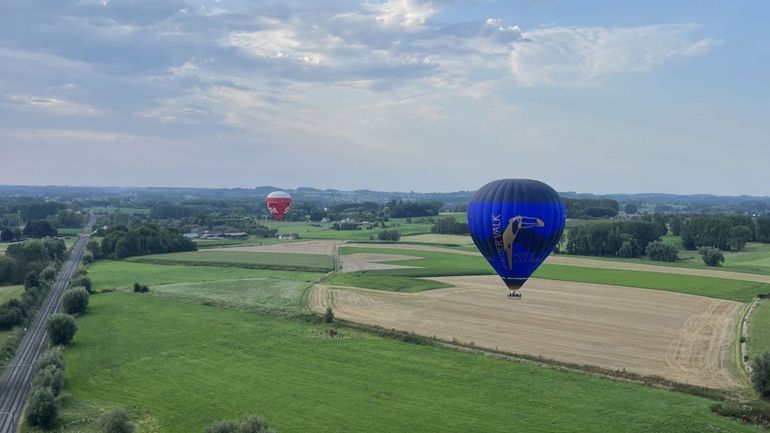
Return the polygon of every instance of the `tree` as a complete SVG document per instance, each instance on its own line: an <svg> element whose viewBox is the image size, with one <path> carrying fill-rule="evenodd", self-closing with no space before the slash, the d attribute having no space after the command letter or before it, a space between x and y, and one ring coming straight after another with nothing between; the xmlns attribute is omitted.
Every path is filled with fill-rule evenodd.
<svg viewBox="0 0 770 433"><path fill-rule="evenodd" d="M636 204L632 203L626 203L624 207L624 212L627 214L636 214L638 211L638 207Z"/></svg>
<svg viewBox="0 0 770 433"><path fill-rule="evenodd" d="M93 293L92 286L92 280L87 276L84 275L77 278L72 281L72 286L81 286L85 288L88 293Z"/></svg>
<svg viewBox="0 0 770 433"><path fill-rule="evenodd" d="M45 220L33 220L28 222L24 228L22 233L24 236L37 238L48 237L54 237L58 234L57 230L53 227L49 221Z"/></svg>
<svg viewBox="0 0 770 433"><path fill-rule="evenodd" d="M744 225L739 225L733 227L729 229L728 234L728 238L731 249L738 251L742 250L745 246L747 242L751 240L753 236L752 230L748 227Z"/></svg>
<svg viewBox="0 0 770 433"><path fill-rule="evenodd" d="M100 246L98 241L94 240L90 240L86 246L86 249L92 254L93 258L97 259L101 257L101 251Z"/></svg>
<svg viewBox="0 0 770 433"><path fill-rule="evenodd" d="M39 371L44 369L50 366L54 366L58 369L63 371L64 367L63 353L60 347L55 347L46 351L40 358L35 368Z"/></svg>
<svg viewBox="0 0 770 433"><path fill-rule="evenodd" d="M770 351L766 351L752 360L752 374L751 378L754 389L764 398L770 398Z"/></svg>
<svg viewBox="0 0 770 433"><path fill-rule="evenodd" d="M765 243L770 243L770 215L766 215L758 218L756 223L757 227L757 241Z"/></svg>
<svg viewBox="0 0 770 433"><path fill-rule="evenodd" d="M40 282L39 275L38 273L34 271L29 271L25 276L24 280L24 284L25 288L32 287L40 287Z"/></svg>
<svg viewBox="0 0 770 433"><path fill-rule="evenodd" d="M130 417L126 410L122 408L116 408L106 412L99 417L97 424L102 433L131 433L134 431L134 427L131 422Z"/></svg>
<svg viewBox="0 0 770 433"><path fill-rule="evenodd" d="M15 238L15 234L13 229L9 227L0 227L0 242L9 242L14 240Z"/></svg>
<svg viewBox="0 0 770 433"><path fill-rule="evenodd" d="M72 340L77 330L74 316L64 313L56 313L48 317L45 327L52 344L57 345L68 345Z"/></svg>
<svg viewBox="0 0 770 433"><path fill-rule="evenodd" d="M704 262L708 266L719 266L724 260L724 256L721 250L711 247L707 247L706 246L699 248L698 252L701 256Z"/></svg>
<svg viewBox="0 0 770 433"><path fill-rule="evenodd" d="M646 253L651 260L660 261L673 262L678 259L678 251L675 246L665 242L659 241L656 241L649 243L646 249Z"/></svg>
<svg viewBox="0 0 770 433"><path fill-rule="evenodd" d="M32 392L27 404L26 415L27 423L32 426L37 426L47 428L52 427L55 422L58 415L59 407L59 402L50 389L45 387L40 388L35 388Z"/></svg>
<svg viewBox="0 0 770 433"><path fill-rule="evenodd" d="M62 298L62 311L65 313L75 315L80 315L84 314L88 306L89 300L89 294L85 287L76 287L66 291Z"/></svg>
<svg viewBox="0 0 770 433"><path fill-rule="evenodd" d="M54 396L58 396L63 388L64 382L64 378L63 371L54 365L50 365L45 368L37 371L37 372L31 385L36 388L49 388L52 392Z"/></svg>
<svg viewBox="0 0 770 433"><path fill-rule="evenodd" d="M378 234L378 238L379 240L390 241L398 241L400 238L400 232L397 230L383 230Z"/></svg>
<svg viewBox="0 0 770 433"><path fill-rule="evenodd" d="M50 265L42 270L39 276L40 278L41 279L49 283L53 282L55 279L57 275L57 271L55 267Z"/></svg>
<svg viewBox="0 0 770 433"><path fill-rule="evenodd" d="M334 320L334 313L332 307L327 307L327 308L324 315L324 319L323 319L325 323L332 323Z"/></svg>

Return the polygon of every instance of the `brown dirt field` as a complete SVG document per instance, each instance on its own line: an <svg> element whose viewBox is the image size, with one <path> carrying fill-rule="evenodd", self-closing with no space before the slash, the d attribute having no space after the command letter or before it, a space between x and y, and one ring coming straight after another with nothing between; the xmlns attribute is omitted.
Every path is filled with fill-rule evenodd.
<svg viewBox="0 0 770 433"><path fill-rule="evenodd" d="M381 263L380 262L407 260L417 260L423 257L403 255L384 254L354 253L356 254L345 255L340 257L341 272L354 272L368 270L376 270L397 269L414 268L414 266L396 265Z"/></svg>
<svg viewBox="0 0 770 433"><path fill-rule="evenodd" d="M263 245L241 246L217 248L201 249L200 252L263 252L286 253L314 254L325 255L334 255L336 246L345 243L338 241L315 240L309 241L291 242L275 244Z"/></svg>
<svg viewBox="0 0 770 433"><path fill-rule="evenodd" d="M735 322L743 304L684 294L615 286L531 279L521 301L507 301L497 276L436 277L456 287L413 293L404 293L326 286L316 286L310 296L311 308L322 312L331 302L337 317L355 322L372 324L450 340L454 338L463 343L510 352L540 356L560 361L628 371L645 375L658 375L674 381L709 387L731 389L741 386L732 364L731 352Z"/></svg>

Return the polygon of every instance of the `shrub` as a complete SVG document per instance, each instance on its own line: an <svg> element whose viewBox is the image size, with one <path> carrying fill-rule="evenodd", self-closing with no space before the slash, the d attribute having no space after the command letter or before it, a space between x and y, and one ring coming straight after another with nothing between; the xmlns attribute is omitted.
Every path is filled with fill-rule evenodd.
<svg viewBox="0 0 770 433"><path fill-rule="evenodd" d="M58 396L63 388L64 382L64 378L63 371L55 365L50 365L45 368L38 370L33 380L32 385L35 388L49 388L54 396Z"/></svg>
<svg viewBox="0 0 770 433"><path fill-rule="evenodd" d="M678 250L675 246L665 242L659 241L655 241L650 243L649 243L646 249L646 253L651 260L659 261L672 262L676 261L678 258Z"/></svg>
<svg viewBox="0 0 770 433"><path fill-rule="evenodd" d="M228 421L217 421L205 430L205 433L275 433L274 430L270 429L267 423L262 419L251 416L249 417L241 418L238 422Z"/></svg>
<svg viewBox="0 0 770 433"><path fill-rule="evenodd" d="M40 278L50 283L54 281L57 275L57 271L55 267L51 266L48 266L42 270L40 274Z"/></svg>
<svg viewBox="0 0 770 433"><path fill-rule="evenodd" d="M332 308L331 307L327 307L323 319L325 323L332 323L334 320L334 313Z"/></svg>
<svg viewBox="0 0 770 433"><path fill-rule="evenodd" d="M78 329L75 323L75 318L71 315L64 313L55 313L47 319L45 327L53 345L66 345L70 343Z"/></svg>
<svg viewBox="0 0 770 433"><path fill-rule="evenodd" d="M93 263L94 261L94 255L90 252L85 252L82 258L82 263L88 265Z"/></svg>
<svg viewBox="0 0 770 433"><path fill-rule="evenodd" d="M751 379L754 389L764 398L770 397L770 351L767 351L756 357L752 362L752 374Z"/></svg>
<svg viewBox="0 0 770 433"><path fill-rule="evenodd" d="M383 230L378 234L378 238L379 240L390 241L398 241L400 238L400 232L397 230Z"/></svg>
<svg viewBox="0 0 770 433"><path fill-rule="evenodd" d="M724 260L724 256L721 250L711 247L701 247L698 251L702 258L704 262L707 266L719 266Z"/></svg>
<svg viewBox="0 0 770 433"><path fill-rule="evenodd" d="M205 433L232 433L236 432L237 426L234 422L228 421L217 421L205 430Z"/></svg>
<svg viewBox="0 0 770 433"><path fill-rule="evenodd" d="M68 314L79 315L84 314L88 306L89 300L89 292L83 287L78 287L67 290L64 294L62 300L62 311Z"/></svg>
<svg viewBox="0 0 770 433"><path fill-rule="evenodd" d="M99 417L97 424L101 432L106 433L132 433L134 429L129 416L126 410L122 408L116 408L106 412Z"/></svg>
<svg viewBox="0 0 770 433"><path fill-rule="evenodd" d="M32 287L39 287L40 285L40 281L38 273L34 271L30 271L25 275L24 282L24 286L25 288Z"/></svg>
<svg viewBox="0 0 770 433"><path fill-rule="evenodd" d="M93 293L92 288L92 280L87 276L84 275L77 278L72 281L72 286L80 286L85 287L85 288L89 293Z"/></svg>
<svg viewBox="0 0 770 433"><path fill-rule="evenodd" d="M33 390L29 399L26 410L26 415L27 423L32 426L38 426L46 428L52 427L55 422L58 415L59 407L59 403L50 388L37 388Z"/></svg>
<svg viewBox="0 0 770 433"><path fill-rule="evenodd" d="M64 369L64 363L62 350L58 346L53 348L49 349L40 357L36 366L38 372L39 371L47 368L50 366L55 366L57 369L62 370Z"/></svg>

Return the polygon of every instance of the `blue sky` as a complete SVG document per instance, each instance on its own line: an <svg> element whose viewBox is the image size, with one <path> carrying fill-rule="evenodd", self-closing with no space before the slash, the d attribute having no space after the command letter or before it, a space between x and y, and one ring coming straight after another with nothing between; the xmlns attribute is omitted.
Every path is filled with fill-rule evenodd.
<svg viewBox="0 0 770 433"><path fill-rule="evenodd" d="M511 1L380 1L74 0L7 0L0 21L0 184L28 184L247 187L266 184L291 187L433 191L470 190L498 177L540 178L558 189L595 193L657 192L770 195L770 31L766 25L770 3L759 1L636 2L531 0Z"/></svg>

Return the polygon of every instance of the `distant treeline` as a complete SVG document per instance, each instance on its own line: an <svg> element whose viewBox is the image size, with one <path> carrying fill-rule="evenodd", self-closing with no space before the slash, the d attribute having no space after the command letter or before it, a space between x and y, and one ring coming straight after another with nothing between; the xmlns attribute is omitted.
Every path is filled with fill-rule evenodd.
<svg viewBox="0 0 770 433"><path fill-rule="evenodd" d="M451 234L464 235L469 234L468 224L466 223L457 222L454 216L447 217L436 220L431 228L431 233L446 234Z"/></svg>
<svg viewBox="0 0 770 433"><path fill-rule="evenodd" d="M186 238L174 229L163 228L150 224L140 224L130 228L120 225L98 230L96 235L104 237L99 245L95 242L89 242L88 248L95 258L104 258L117 259L126 257L165 253L197 250L196 244L191 240Z"/></svg>
<svg viewBox="0 0 770 433"><path fill-rule="evenodd" d="M670 226L673 234L682 236L682 246L689 250L694 250L704 246L714 247L723 250L742 250L746 243L752 241L770 243L770 216L753 217L749 215L689 215L681 216L677 215L670 218Z"/></svg>
<svg viewBox="0 0 770 433"><path fill-rule="evenodd" d="M618 215L620 207L616 200L608 199L583 199L565 198L564 201L567 218L581 219L592 218L600 218L615 217Z"/></svg>
<svg viewBox="0 0 770 433"><path fill-rule="evenodd" d="M629 258L644 255L650 243L658 240L667 233L667 227L661 219L647 221L639 220L593 223L569 228L566 245L566 252L570 254L599 256L617 256Z"/></svg>
<svg viewBox="0 0 770 433"><path fill-rule="evenodd" d="M15 244L9 245L4 255L0 255L0 284L21 284L29 273L39 273L51 265L62 261L66 255L66 246L63 240L47 238L42 240L31 240Z"/></svg>
<svg viewBox="0 0 770 433"><path fill-rule="evenodd" d="M66 204L57 202L41 201L24 203L16 203L0 205L0 230L6 227L12 230L33 221L48 221L53 227L66 228L82 227L85 222L85 216L79 212L67 208Z"/></svg>

